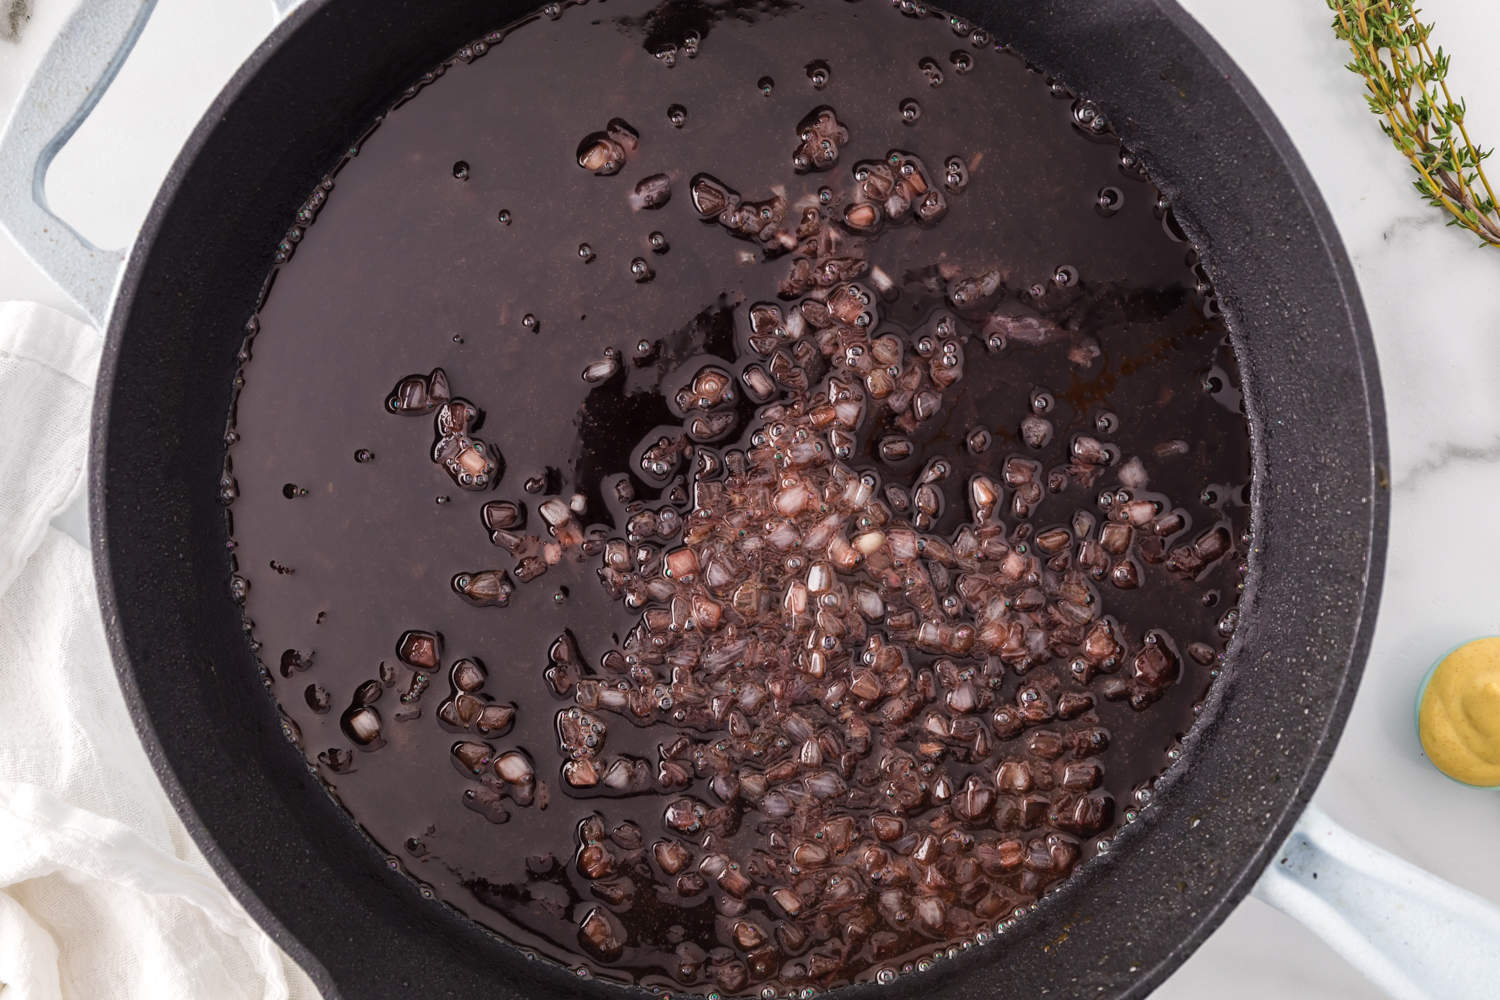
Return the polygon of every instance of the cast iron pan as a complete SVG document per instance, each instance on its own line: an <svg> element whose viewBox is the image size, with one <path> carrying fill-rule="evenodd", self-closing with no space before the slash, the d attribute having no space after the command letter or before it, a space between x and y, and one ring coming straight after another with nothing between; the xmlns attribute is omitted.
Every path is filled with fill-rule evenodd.
<svg viewBox="0 0 1500 1000"><path fill-rule="evenodd" d="M225 515L215 500L235 355L277 242L301 200L352 139L407 83L467 41L524 13L529 3L462 0L311 0L271 35L219 96L172 169L131 255L108 331L93 423L91 516L100 593L114 655L131 710L170 796L203 850L246 907L331 997L608 997L623 990L534 961L419 893L354 828L285 739L229 600ZM1101 106L1174 204L1182 226L1201 249L1234 331L1253 436L1255 552L1243 619L1229 673L1215 688L1184 769L1139 822L1126 829L1113 862L1085 874L998 941L889 986L846 989L839 997L1141 997L1190 954L1249 889L1313 791L1347 715L1370 639L1383 561L1387 515L1384 421L1373 346L1348 262L1311 179L1268 109L1221 50L1171 0L1059 0L1000 3L948 0L949 9L982 25Z"/></svg>

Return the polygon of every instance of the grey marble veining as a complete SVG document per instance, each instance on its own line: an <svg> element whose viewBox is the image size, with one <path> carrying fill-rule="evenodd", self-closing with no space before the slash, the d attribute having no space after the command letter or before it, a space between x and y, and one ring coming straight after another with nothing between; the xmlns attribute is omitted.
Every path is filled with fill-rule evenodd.
<svg viewBox="0 0 1500 1000"><path fill-rule="evenodd" d="M1478 446L1450 441L1430 450L1428 454L1419 459L1397 478L1392 481L1391 487L1394 492L1412 491L1421 486L1429 477L1447 473L1452 467L1478 463L1491 463L1500 462L1500 434L1495 434L1488 444Z"/></svg>

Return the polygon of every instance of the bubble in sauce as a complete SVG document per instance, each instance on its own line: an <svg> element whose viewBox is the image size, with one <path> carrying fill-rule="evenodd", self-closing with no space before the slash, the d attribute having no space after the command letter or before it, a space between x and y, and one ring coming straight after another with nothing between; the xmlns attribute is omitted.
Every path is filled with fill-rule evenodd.
<svg viewBox="0 0 1500 1000"><path fill-rule="evenodd" d="M1099 188L1096 195L1095 204L1096 211L1100 214L1106 216L1114 215L1123 207L1125 198L1124 193L1120 188L1110 185Z"/></svg>

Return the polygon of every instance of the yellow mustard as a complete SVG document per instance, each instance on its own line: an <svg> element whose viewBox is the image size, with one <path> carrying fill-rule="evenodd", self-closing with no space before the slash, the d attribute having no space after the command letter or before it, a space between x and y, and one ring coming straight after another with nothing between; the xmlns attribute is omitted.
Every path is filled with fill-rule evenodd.
<svg viewBox="0 0 1500 1000"><path fill-rule="evenodd" d="M1419 710L1419 733L1424 752L1441 771L1462 783L1479 786L1500 786L1500 636L1474 640L1449 653L1434 669L1422 698Z"/></svg>

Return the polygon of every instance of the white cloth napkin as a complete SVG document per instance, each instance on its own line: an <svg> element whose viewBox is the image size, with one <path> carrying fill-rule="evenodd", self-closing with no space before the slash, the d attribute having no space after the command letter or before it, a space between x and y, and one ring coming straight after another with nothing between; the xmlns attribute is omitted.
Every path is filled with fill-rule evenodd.
<svg viewBox="0 0 1500 1000"><path fill-rule="evenodd" d="M251 920L204 861L166 798L128 717L106 646L87 549L49 524L83 486L92 387L102 338L97 331L43 306L0 302L0 1000L111 1000L115 998L180 1000L315 1000L319 994L305 975Z"/></svg>

